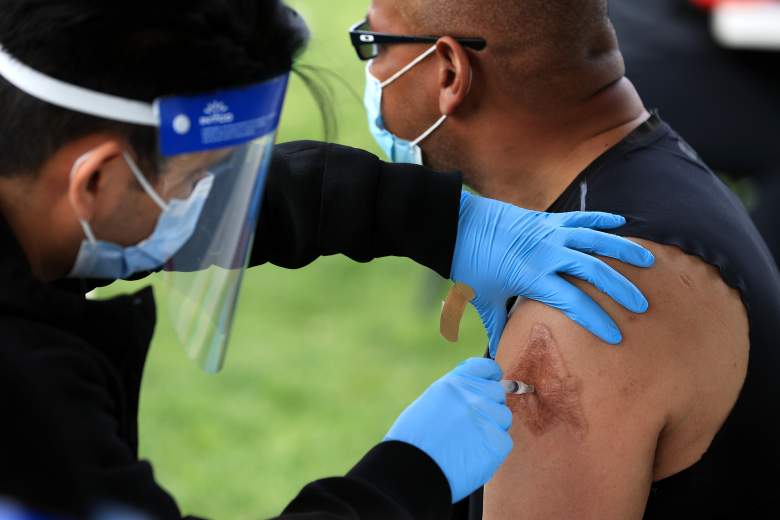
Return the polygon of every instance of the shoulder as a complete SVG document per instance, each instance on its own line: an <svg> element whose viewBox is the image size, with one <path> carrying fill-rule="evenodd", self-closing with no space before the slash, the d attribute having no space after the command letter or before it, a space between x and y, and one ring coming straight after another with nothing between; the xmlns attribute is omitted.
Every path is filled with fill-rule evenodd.
<svg viewBox="0 0 780 520"><path fill-rule="evenodd" d="M737 199L703 161L689 144L671 129L665 126L655 130L653 136L642 142L624 142L617 147L583 179L588 186L588 210L593 206L618 205L633 209L656 209L677 208L683 211L690 208L677 206L682 202L693 199L701 205L720 205L724 203L733 204Z"/></svg>
<svg viewBox="0 0 780 520"><path fill-rule="evenodd" d="M644 315L631 314L594 288L579 281L572 281L599 303L620 326L625 341L618 347L609 347L557 311L533 302L523 302L511 319L501 344L499 361L508 368L522 362L522 357L542 329L549 331L552 349L577 378L588 383L589 388L582 388L584 406L592 408L608 399L615 404L630 407L641 403L644 418L655 414L660 433L679 417L686 417L703 396L729 403L723 407L730 410L745 379L749 341L748 317L739 293L724 283L718 269L675 248L633 238L656 255L656 265L650 269L640 269L604 259L643 291L650 303L650 310Z"/></svg>
<svg viewBox="0 0 780 520"><path fill-rule="evenodd" d="M629 518L641 515L651 482L687 468L702 456L733 406L746 376L748 343L747 317L738 293L722 282L718 270L675 248L636 239L655 253L658 263L651 269L643 270L608 261L646 293L651 309L644 315L633 315L587 285L573 282L590 295L616 320L625 338L620 347L608 346L555 310L529 300L520 304L509 322L499 349L498 360L507 375L537 386L538 394L508 398L515 417L512 433L517 447L487 492L488 507L494 511L499 501L539 512L538 518L579 514L589 518L589 507L602 518ZM507 498L507 490L530 478L540 486L520 497Z"/></svg>
<svg viewBox="0 0 780 520"><path fill-rule="evenodd" d="M3 317L0 321L0 332L4 338L0 345L0 352L7 358L12 358L20 377L30 382L62 425L65 435L72 434L78 443L87 442L92 436L85 437L83 433L105 424L116 430L115 423L119 422L125 393L121 378L116 368L102 352L78 336L52 326L28 319Z"/></svg>
<svg viewBox="0 0 780 520"><path fill-rule="evenodd" d="M93 379L104 379L107 375L116 372L104 354L77 335L45 323L26 318L3 315L0 318L0 334L3 338L0 342L0 350L4 355L13 356L28 372L47 372L51 374L69 374L80 375Z"/></svg>
<svg viewBox="0 0 780 520"><path fill-rule="evenodd" d="M744 205L725 183L704 164L693 149L675 132L663 123L647 141L622 143L607 160L593 168L583 180L582 197L585 203L573 208L615 213L626 216L628 224L614 233L622 236L643 238L657 243L675 247L684 252L719 267L722 276L729 285L744 291L751 271L764 270L767 278L772 277L774 262Z"/></svg>

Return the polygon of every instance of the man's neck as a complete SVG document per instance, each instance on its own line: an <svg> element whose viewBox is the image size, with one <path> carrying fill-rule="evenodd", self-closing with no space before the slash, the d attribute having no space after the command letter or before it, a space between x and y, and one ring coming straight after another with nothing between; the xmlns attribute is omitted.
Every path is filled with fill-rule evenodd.
<svg viewBox="0 0 780 520"><path fill-rule="evenodd" d="M493 136L486 140L489 153L483 154L478 166L471 172L466 172L467 178L481 194L526 208L543 211L548 209L585 168L597 158L620 142L646 120L649 115L633 85L625 77L607 87L554 121L544 115L508 119L515 122L497 129Z"/></svg>

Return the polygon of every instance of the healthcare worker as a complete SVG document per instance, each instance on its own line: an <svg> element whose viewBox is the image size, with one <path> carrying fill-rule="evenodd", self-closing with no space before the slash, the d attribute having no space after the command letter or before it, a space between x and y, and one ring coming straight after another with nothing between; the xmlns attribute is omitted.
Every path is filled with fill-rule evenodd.
<svg viewBox="0 0 780 520"><path fill-rule="evenodd" d="M632 312L645 312L648 302L626 279L582 250L648 268L653 256L634 243L587 228L615 228L625 221L619 216L589 213L548 216L462 193L459 174L434 173L419 166L385 164L366 152L320 143L273 144L290 70L308 35L302 20L277 0L168 1L10 0L0 3L0 281L0 351L19 360L26 378L43 397L83 489L94 503L123 503L156 519L182 518L174 499L156 482L150 464L137 458L137 414L140 383L156 317L151 289L105 301L89 301L84 295L96 286L164 270L177 334L193 359L210 372L223 364L239 288L246 266L269 263L296 269L323 255L344 254L361 262L388 255L408 257L476 290L475 304L495 346L504 324L506 299L517 294L552 305L607 341L618 344L621 333L604 311L560 275L569 274L594 284ZM345 476L308 484L281 516L300 518L445 518L452 504L487 482L510 450L510 413L505 405L501 371L491 359L469 359L436 382L399 417L385 438ZM32 504L47 490L32 489L25 499ZM30 445L18 445L19 453L40 448L30 435Z"/></svg>

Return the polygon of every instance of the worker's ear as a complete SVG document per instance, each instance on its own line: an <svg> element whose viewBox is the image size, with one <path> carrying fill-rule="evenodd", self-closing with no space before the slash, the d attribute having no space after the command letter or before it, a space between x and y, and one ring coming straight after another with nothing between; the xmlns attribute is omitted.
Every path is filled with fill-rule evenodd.
<svg viewBox="0 0 780 520"><path fill-rule="evenodd" d="M454 38L447 36L439 39L436 44L439 67L439 79L440 95L439 100L441 115L452 116L463 103L471 90L473 75L473 71L469 57L466 51Z"/></svg>
<svg viewBox="0 0 780 520"><path fill-rule="evenodd" d="M98 203L98 197L101 192L106 192L106 186L109 180L105 173L108 163L120 157L123 149L120 143L114 140L109 140L101 145L81 155L74 163L71 169L68 192L69 201L79 219L89 222L93 219Z"/></svg>

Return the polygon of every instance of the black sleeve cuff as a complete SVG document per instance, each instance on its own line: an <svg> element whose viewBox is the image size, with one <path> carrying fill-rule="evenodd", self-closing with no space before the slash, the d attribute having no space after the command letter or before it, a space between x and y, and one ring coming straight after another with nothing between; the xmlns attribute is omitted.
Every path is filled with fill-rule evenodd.
<svg viewBox="0 0 780 520"><path fill-rule="evenodd" d="M417 165L384 163L371 154L343 146L329 145L323 183L323 203L321 217L321 242L326 248L324 254L343 253L358 261L367 261L388 256L405 257L431 269L446 278L450 277L459 219L462 177L459 173L439 173Z"/></svg>
<svg viewBox="0 0 780 520"><path fill-rule="evenodd" d="M438 519L449 518L452 506L452 497L449 484L444 474L436 463L426 453L409 444L396 441L388 441L375 446L346 476L363 481L380 490L394 502L410 513L411 518L420 519Z"/></svg>
<svg viewBox="0 0 780 520"><path fill-rule="evenodd" d="M259 265L266 262L288 268L302 267L321 256L342 254L362 263L386 256L407 257L449 279L457 234L462 184L461 174L435 172L420 166L384 163L368 152L334 144L302 141L277 145L274 153L250 265Z"/></svg>
<svg viewBox="0 0 780 520"><path fill-rule="evenodd" d="M446 279L450 279L458 228L462 187L462 175L456 172L446 173L433 171L419 166L399 164L382 163L381 181L383 188L378 199L378 215L393 215L393 221L387 223L381 218L376 219L380 226L379 233L387 239L387 246L392 249L394 255L407 257L433 270Z"/></svg>

